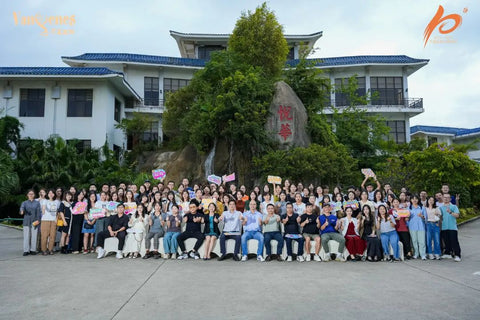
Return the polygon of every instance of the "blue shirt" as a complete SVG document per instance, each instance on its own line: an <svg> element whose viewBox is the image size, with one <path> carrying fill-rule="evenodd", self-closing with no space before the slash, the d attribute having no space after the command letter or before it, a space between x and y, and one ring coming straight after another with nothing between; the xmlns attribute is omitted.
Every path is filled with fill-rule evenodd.
<svg viewBox="0 0 480 320"><path fill-rule="evenodd" d="M447 212L447 207L448 207L449 207L451 212L459 214L459 210L457 206L452 204L447 205L449 206L444 205L440 207L440 210L442 214L442 230L458 230L457 227L457 223L456 218L451 215L451 214Z"/></svg>
<svg viewBox="0 0 480 320"><path fill-rule="evenodd" d="M261 227L259 223L259 219L262 220L262 214L256 210L253 214L251 211L246 211L243 216L247 219L247 223L244 226L244 231L261 231Z"/></svg>
<svg viewBox="0 0 480 320"><path fill-rule="evenodd" d="M322 214L319 218L320 223L321 227L327 220L328 218L329 225L323 230L320 229L320 234L330 233L334 232L338 232L337 231L335 228L337 222L337 218L336 216L331 214L327 217L326 215Z"/></svg>
<svg viewBox="0 0 480 320"><path fill-rule="evenodd" d="M415 208L411 205L410 213L410 217L408 222L408 226L410 231L425 231L425 225L424 221L426 221L427 217L426 211L424 207L419 206ZM424 218L423 219L417 215L420 213L422 214Z"/></svg>

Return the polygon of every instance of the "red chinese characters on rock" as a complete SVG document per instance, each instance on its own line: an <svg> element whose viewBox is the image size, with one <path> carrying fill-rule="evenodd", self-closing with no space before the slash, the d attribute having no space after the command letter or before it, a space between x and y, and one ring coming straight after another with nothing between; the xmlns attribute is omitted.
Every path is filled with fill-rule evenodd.
<svg viewBox="0 0 480 320"><path fill-rule="evenodd" d="M281 126L280 131L278 134L282 137L284 141L293 134L290 126L293 119L292 115L291 114L291 106L284 106L280 105L277 113L279 114L280 120L280 124ZM282 122L287 122L285 123Z"/></svg>

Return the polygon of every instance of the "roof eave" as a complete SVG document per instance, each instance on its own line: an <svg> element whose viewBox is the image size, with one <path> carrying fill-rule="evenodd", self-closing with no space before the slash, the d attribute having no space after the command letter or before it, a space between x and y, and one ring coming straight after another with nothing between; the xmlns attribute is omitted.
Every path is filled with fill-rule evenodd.
<svg viewBox="0 0 480 320"><path fill-rule="evenodd" d="M205 67L203 66L197 66L177 65L169 64L155 63L135 62L131 61L103 60L84 60L70 59L62 57L62 59L66 64L71 65L70 63L77 64L97 64L101 65L108 64L128 64L135 65L154 66L169 67L178 68L201 69Z"/></svg>

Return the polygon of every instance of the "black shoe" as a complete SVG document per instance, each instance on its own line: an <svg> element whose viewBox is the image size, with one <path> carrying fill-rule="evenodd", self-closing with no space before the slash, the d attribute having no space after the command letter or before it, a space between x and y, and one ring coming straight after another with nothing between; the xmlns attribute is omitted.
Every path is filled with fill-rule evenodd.
<svg viewBox="0 0 480 320"><path fill-rule="evenodd" d="M222 261L226 259L226 255L224 254L222 254L218 259L218 261Z"/></svg>
<svg viewBox="0 0 480 320"><path fill-rule="evenodd" d="M54 252L52 251L48 251L49 256L50 255L54 255Z"/></svg>
<svg viewBox="0 0 480 320"><path fill-rule="evenodd" d="M31 253L28 252L25 252L24 251L23 256L27 256Z"/></svg>
<svg viewBox="0 0 480 320"><path fill-rule="evenodd" d="M29 254L31 255L35 255L38 253L35 251L30 251Z"/></svg>
<svg viewBox="0 0 480 320"><path fill-rule="evenodd" d="M236 261L240 261L240 257L239 259L238 255L234 254L233 256L233 260Z"/></svg>
<svg viewBox="0 0 480 320"><path fill-rule="evenodd" d="M161 254L158 252L154 252L153 255L154 259L158 259L161 258ZM167 259L169 258L169 254L167 254Z"/></svg>
<svg viewBox="0 0 480 320"><path fill-rule="evenodd" d="M282 257L280 256L282 255L277 255L277 256L276 260L280 262L283 262L284 261Z"/></svg>
<svg viewBox="0 0 480 320"><path fill-rule="evenodd" d="M272 259L270 255L268 255L265 260L266 261L268 262L272 260Z"/></svg>

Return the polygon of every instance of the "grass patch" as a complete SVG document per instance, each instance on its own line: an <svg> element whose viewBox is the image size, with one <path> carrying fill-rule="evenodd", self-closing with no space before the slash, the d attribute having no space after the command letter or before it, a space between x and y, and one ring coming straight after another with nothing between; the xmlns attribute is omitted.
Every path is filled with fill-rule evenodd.
<svg viewBox="0 0 480 320"><path fill-rule="evenodd" d="M463 209L465 208L460 209L460 216L457 220L457 223L460 223L476 217L480 216L480 210L477 210L479 209L475 207L473 208L469 208Z"/></svg>

